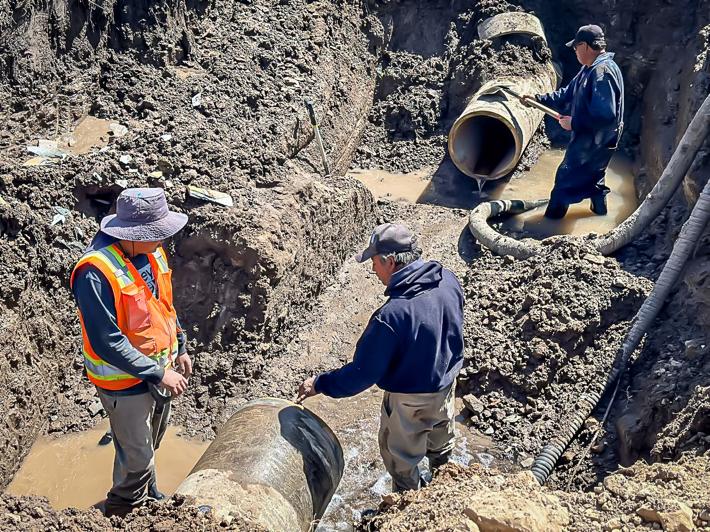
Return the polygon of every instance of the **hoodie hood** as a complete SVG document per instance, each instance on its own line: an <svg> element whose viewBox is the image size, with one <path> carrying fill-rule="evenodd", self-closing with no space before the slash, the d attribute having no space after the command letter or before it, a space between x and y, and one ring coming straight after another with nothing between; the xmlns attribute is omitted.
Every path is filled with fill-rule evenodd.
<svg viewBox="0 0 710 532"><path fill-rule="evenodd" d="M440 263L433 261L424 262L423 260L419 259L393 274L384 295L394 298L402 297L409 298L438 285L442 279L442 271L443 267Z"/></svg>

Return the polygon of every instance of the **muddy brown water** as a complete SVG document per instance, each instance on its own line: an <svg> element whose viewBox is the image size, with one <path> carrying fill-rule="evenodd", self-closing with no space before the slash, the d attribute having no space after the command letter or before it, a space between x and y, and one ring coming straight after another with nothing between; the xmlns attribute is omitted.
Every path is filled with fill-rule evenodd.
<svg viewBox="0 0 710 532"><path fill-rule="evenodd" d="M99 446L98 442L108 428L108 421L104 421L92 430L63 436L58 438L45 436L37 440L7 489L6 494L19 496L34 495L47 497L52 506L59 509L73 507L85 509L104 499L107 492L110 488L114 454L113 444ZM192 468L208 446L208 442L189 440L178 436L179 428L169 427L156 454L158 486L166 495L171 495Z"/></svg>
<svg viewBox="0 0 710 532"><path fill-rule="evenodd" d="M352 398L340 399L318 396L306 400L305 405L323 419L337 435L343 448L345 466L342 479L317 529L317 532L353 530L353 523L358 521L365 510L378 508L382 496L391 492L391 477L386 473L379 454L378 435L382 391L374 387ZM458 415L456 426L456 442L451 461L464 465L479 463L487 467L506 467L500 461L499 454L490 438L472 430L463 423L463 418ZM461 400L457 399L457 413L464 409ZM426 469L426 462L420 465Z"/></svg>
<svg viewBox="0 0 710 532"><path fill-rule="evenodd" d="M427 167L410 173L398 174L376 169L353 169L350 174L364 184L376 198L415 203L427 203L453 207L473 208L478 202L496 199L543 199L548 197L553 186L555 173L564 155L564 150L552 149L543 153L535 165L528 171L509 181L502 180L487 183L482 193L478 195L477 188L472 179L460 173ZM638 205L630 162L620 156L614 156L606 174L606 184L612 190L607 198L608 215L598 216L591 212L588 200L571 206L564 220L549 220L543 217L544 207L505 219L502 223L504 231L522 233L540 238L561 234L582 235L590 233L604 234L615 227L629 216Z"/></svg>

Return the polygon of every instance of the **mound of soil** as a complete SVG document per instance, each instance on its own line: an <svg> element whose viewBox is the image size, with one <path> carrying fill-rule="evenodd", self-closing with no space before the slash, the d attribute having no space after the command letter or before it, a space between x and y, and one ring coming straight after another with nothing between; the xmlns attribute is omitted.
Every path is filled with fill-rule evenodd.
<svg viewBox="0 0 710 532"><path fill-rule="evenodd" d="M650 283L625 272L614 259L604 258L586 246L560 238L550 243L544 254L524 261L490 257L475 262L463 280L466 294L466 361L459 386L474 428L494 438L505 450L507 457L529 467L533 457L566 418L567 409L575 408L577 398L585 391L592 380L605 378L614 361L628 323L650 289Z"/></svg>
<svg viewBox="0 0 710 532"><path fill-rule="evenodd" d="M514 42L504 39L494 42L478 40L477 25L484 19L503 12L517 9L503 0L471 3L457 1L421 1L402 3L387 3L376 12L385 30L385 50L380 61L374 102L363 138L351 166L362 168L377 168L395 172L409 172L429 166L439 166L447 157L447 138L450 127L465 107L473 93L484 83L500 76L540 69L552 52L541 42ZM516 172L524 171L537 160L545 140L543 129L530 144Z"/></svg>
<svg viewBox="0 0 710 532"><path fill-rule="evenodd" d="M380 507L378 515L362 524L360 530L391 532L415 530L468 531L528 530L541 531L563 530L585 532L593 530L675 530L710 529L710 506L706 494L706 486L710 478L710 462L707 457L699 457L672 464L638 464L606 478L604 482L589 493L556 491L540 487L529 472L505 476L493 470L487 470L480 466L464 468L450 464L437 475L431 485L419 491L387 496Z"/></svg>

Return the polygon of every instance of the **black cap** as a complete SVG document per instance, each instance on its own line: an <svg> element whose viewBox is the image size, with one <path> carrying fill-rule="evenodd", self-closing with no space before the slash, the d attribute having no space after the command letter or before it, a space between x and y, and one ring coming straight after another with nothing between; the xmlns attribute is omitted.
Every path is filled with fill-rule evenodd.
<svg viewBox="0 0 710 532"><path fill-rule="evenodd" d="M398 224L386 223L376 227L371 235L368 247L363 251L354 257L356 261L362 263L376 255L382 254L406 252L413 250L414 236L405 226Z"/></svg>
<svg viewBox="0 0 710 532"><path fill-rule="evenodd" d="M580 43L585 43L591 46L602 48L606 47L605 37L602 28L597 25L586 25L579 28L574 39L566 44L566 46L571 48Z"/></svg>

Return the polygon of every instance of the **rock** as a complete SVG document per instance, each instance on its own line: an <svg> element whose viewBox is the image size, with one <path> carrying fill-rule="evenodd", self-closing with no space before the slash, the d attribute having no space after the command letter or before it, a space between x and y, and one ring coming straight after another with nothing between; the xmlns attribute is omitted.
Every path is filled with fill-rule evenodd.
<svg viewBox="0 0 710 532"><path fill-rule="evenodd" d="M532 466L534 462L534 458L532 457L526 457L519 462L521 466L521 467L528 468L532 467Z"/></svg>
<svg viewBox="0 0 710 532"><path fill-rule="evenodd" d="M588 262L599 265L603 265L605 261L605 259L603 256L590 254L585 254L582 258Z"/></svg>
<svg viewBox="0 0 710 532"><path fill-rule="evenodd" d="M575 458L576 454L573 450L567 450L560 458L560 463L564 464L567 463L571 462Z"/></svg>
<svg viewBox="0 0 710 532"><path fill-rule="evenodd" d="M677 501L663 501L659 506L666 508L675 508L670 510L658 510L652 506L643 506L638 509L637 513L643 520L647 522L660 524L665 532L689 532L694 530L693 515L692 510L684 503Z"/></svg>
<svg viewBox="0 0 710 532"><path fill-rule="evenodd" d="M564 530L569 522L569 516L567 510L561 506L559 499L555 496L542 494L538 491L533 491L523 496L518 492L510 489L499 492L487 492L479 493L470 500L463 513L468 517L478 526L481 532L554 532Z"/></svg>
<svg viewBox="0 0 710 532"><path fill-rule="evenodd" d="M442 528L438 528L433 532L450 532L448 531L457 532L480 532L479 527L470 519L466 517L462 517L460 521L452 524L448 524Z"/></svg>
<svg viewBox="0 0 710 532"><path fill-rule="evenodd" d="M103 410L103 407L100 400L97 399L88 405L87 409L91 415L92 417L97 415L98 414Z"/></svg>
<svg viewBox="0 0 710 532"><path fill-rule="evenodd" d="M703 356L710 350L710 344L703 338L696 338L685 342L685 356L689 359L693 359L698 357Z"/></svg>
<svg viewBox="0 0 710 532"><path fill-rule="evenodd" d="M485 410L485 406L481 400L476 397L472 394L468 394L463 397L462 400L465 407L470 411L474 413L479 414Z"/></svg>
<svg viewBox="0 0 710 532"><path fill-rule="evenodd" d="M706 509L703 509L699 514L699 519L706 522L710 522L710 510Z"/></svg>

